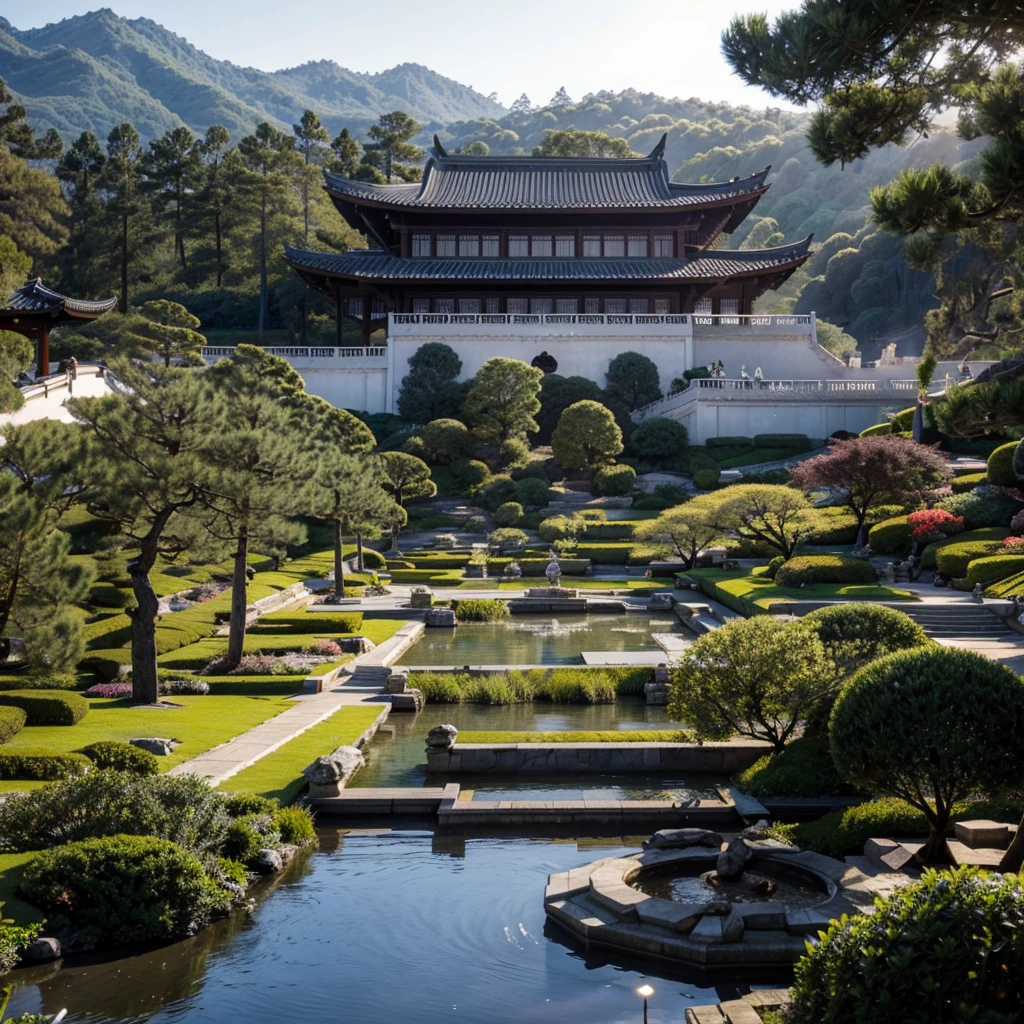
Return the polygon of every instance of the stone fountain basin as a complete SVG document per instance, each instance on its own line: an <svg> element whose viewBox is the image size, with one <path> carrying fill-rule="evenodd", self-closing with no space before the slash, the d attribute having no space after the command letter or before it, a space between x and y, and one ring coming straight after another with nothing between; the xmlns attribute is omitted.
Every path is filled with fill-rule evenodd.
<svg viewBox="0 0 1024 1024"><path fill-rule="evenodd" d="M870 910L876 895L861 872L838 860L769 841L748 843L754 852L748 866L799 877L822 889L822 902L810 908L795 908L777 900L727 905L712 898L703 903L683 903L642 893L630 884L645 870L662 870L677 865L700 871L713 869L719 852L706 848L650 850L627 857L602 859L566 872L550 875L545 893L545 909L549 918L587 946L705 966L763 966L792 963L806 951L806 938L826 929L833 918Z"/></svg>

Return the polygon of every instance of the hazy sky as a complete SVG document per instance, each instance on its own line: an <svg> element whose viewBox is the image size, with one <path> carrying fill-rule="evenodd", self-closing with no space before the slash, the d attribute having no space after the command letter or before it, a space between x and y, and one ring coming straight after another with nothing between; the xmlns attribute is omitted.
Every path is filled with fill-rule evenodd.
<svg viewBox="0 0 1024 1024"><path fill-rule="evenodd" d="M592 90L634 88L667 96L691 97L762 106L779 104L759 90L744 86L730 71L720 53L719 35L735 12L767 11L771 15L798 5L798 0L734 0L722 4L701 0L508 0L500 5L484 0L389 0L385 2L322 0L298 4L284 0L116 0L113 10L124 17L151 17L214 57L270 71L328 57L353 70L375 72L405 62L418 62L487 94L494 91L506 106L524 90L536 104L545 103L562 84L575 99ZM37 27L89 10L86 0L39 0L2 11L17 28Z"/></svg>

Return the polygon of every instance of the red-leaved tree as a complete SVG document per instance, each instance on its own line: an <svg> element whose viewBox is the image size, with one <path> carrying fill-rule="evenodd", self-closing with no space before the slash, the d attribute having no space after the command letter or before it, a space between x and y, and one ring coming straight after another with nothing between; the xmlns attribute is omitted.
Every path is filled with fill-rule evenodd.
<svg viewBox="0 0 1024 1024"><path fill-rule="evenodd" d="M831 491L855 516L858 528L858 545L864 545L867 540L868 519L872 509L888 504L902 504L921 500L927 493L945 486L953 475L946 459L935 449L895 435L881 435L856 438L834 442L829 452L798 464L791 472L791 484L806 491L825 489Z"/></svg>

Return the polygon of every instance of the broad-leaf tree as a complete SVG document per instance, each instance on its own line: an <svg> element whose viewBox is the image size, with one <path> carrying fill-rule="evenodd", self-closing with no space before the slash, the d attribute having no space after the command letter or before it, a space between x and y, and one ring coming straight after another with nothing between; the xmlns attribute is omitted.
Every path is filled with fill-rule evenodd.
<svg viewBox="0 0 1024 1024"><path fill-rule="evenodd" d="M539 395L542 371L519 360L500 357L495 357L486 361L475 376L465 402L464 410L483 440L498 444L513 438L521 438L528 432L535 432L539 429L534 417L540 409Z"/></svg>
<svg viewBox="0 0 1024 1024"><path fill-rule="evenodd" d="M613 462L615 458L623 449L622 434L611 411L597 401L584 400L571 405L563 411L552 437L552 452L557 462L565 469L591 471Z"/></svg>
<svg viewBox="0 0 1024 1024"><path fill-rule="evenodd" d="M89 434L91 476L88 509L97 516L115 523L134 548L126 566L137 605L127 611L131 619L133 701L151 703L158 700L155 630L159 602L149 577L159 554L177 555L188 549L203 535L200 523L187 515L201 502L204 449L219 418L215 393L195 371L156 364L140 368L122 361L114 369L125 387L118 393L98 398L73 398L67 403L75 418Z"/></svg>
<svg viewBox="0 0 1024 1024"><path fill-rule="evenodd" d="M742 539L762 542L775 549L787 560L791 557L800 543L813 527L813 521L808 514L809 504L800 491L784 485L754 484L740 484L694 498L690 503L716 525L720 531L732 533Z"/></svg>
<svg viewBox="0 0 1024 1024"><path fill-rule="evenodd" d="M659 555L681 561L686 569L694 568L698 553L721 535L720 529L708 519L707 510L695 502L688 502L663 511L654 519L642 521L634 528L634 538L654 547Z"/></svg>
<svg viewBox="0 0 1024 1024"><path fill-rule="evenodd" d="M861 437L833 442L829 452L797 464L790 472L791 483L805 491L826 490L851 511L857 522L859 546L866 543L871 511L882 505L917 503L928 493L944 486L953 476L947 460L935 449L895 435Z"/></svg>

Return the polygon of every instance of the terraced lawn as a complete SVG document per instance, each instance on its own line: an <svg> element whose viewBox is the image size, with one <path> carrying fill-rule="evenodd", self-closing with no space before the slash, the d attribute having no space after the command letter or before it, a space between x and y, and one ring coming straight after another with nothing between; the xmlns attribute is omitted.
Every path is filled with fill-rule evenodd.
<svg viewBox="0 0 1024 1024"><path fill-rule="evenodd" d="M352 744L373 722L381 712L382 704L340 708L329 718L296 737L277 750L218 786L221 791L255 793L279 800L282 805L292 802L303 789L306 783L301 771L319 756L329 753L340 746Z"/></svg>

